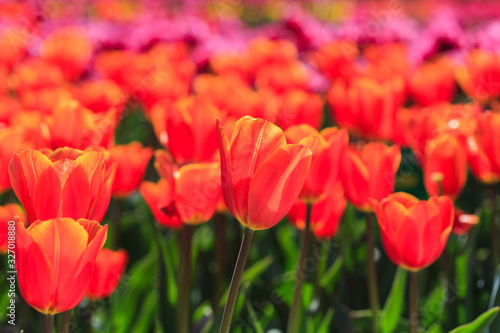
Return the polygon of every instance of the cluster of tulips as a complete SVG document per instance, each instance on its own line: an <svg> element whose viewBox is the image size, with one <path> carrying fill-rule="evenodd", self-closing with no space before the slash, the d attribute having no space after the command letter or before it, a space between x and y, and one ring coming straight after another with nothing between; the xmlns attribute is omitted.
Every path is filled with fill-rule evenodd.
<svg viewBox="0 0 500 333"><path fill-rule="evenodd" d="M333 331L337 324L327 312L319 326L305 319L313 304L304 298L311 247L337 237L349 206L363 217L364 250L368 312L370 332L419 332L419 273L435 263L444 252L443 264L455 262L456 252L446 250L449 238L454 248L470 240L476 224L488 224L491 236L490 255L493 268L500 264L500 237L496 219L496 191L500 176L500 103L500 53L476 47L457 55L439 49L415 65L408 44L395 42L362 44L353 39L342 38L303 48L299 39L251 37L237 50L212 50L203 62L188 40L149 40L149 45L140 49L99 46L92 33L75 24L44 27L29 4L7 2L0 4L0 19L12 23L0 29L0 187L0 251L8 262L14 259L20 293L25 302L43 315L42 332L53 332L54 315L59 315L61 332L69 332L73 311L82 304L90 309L89 327L99 326L91 315L96 303L111 296L119 285L134 248L121 249L120 213L124 205L133 205L143 199L152 213L158 263L158 319L149 321L155 331L198 332L202 324L225 333L235 328L233 314L240 309L238 294L255 234L264 233L286 218L301 234L291 299L283 328L289 333ZM229 289L224 294L224 269L215 268L210 320L193 321L193 256L196 228L209 222L215 224L215 245L220 267L236 249L226 245L226 217L232 216L245 228ZM489 221L483 221L460 199L470 172L490 193ZM400 269L396 275L390 301L380 310L377 258L385 255ZM134 5L126 1L97 1L93 9L100 20L132 21ZM453 322L454 332L483 332L494 320L499 308L480 303L482 315L473 323ZM419 166L427 195L418 198L406 192L394 192L396 186L412 189L401 171L407 165ZM179 247L172 265L165 265L166 229L179 236ZM125 125L141 134L117 145L115 138L120 128L139 113L144 121ZM407 271L410 277L407 321L402 314ZM166 321L170 298L176 298L174 323ZM177 277L176 285L164 288L167 273ZM107 210L111 200L117 203L118 210ZM376 249L379 235L385 252ZM431 332L443 332L441 325L434 325ZM21 26L14 16L26 17ZM16 222L13 237L9 222ZM454 280L454 269L446 278ZM151 223L137 219L134 224Z"/></svg>

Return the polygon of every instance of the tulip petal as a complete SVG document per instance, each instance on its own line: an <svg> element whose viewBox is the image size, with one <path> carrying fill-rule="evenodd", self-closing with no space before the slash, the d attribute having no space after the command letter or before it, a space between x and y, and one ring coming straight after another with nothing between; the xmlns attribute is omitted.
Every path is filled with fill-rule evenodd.
<svg viewBox="0 0 500 333"><path fill-rule="evenodd" d="M355 206L364 205L369 193L368 191L369 173L367 168L357 153L352 151L346 151L341 167L341 175L342 183L345 189L346 198Z"/></svg>
<svg viewBox="0 0 500 333"><path fill-rule="evenodd" d="M87 174L84 168L79 164L68 176L67 180L63 186L61 195L63 199L62 204L62 216L76 219L88 216L88 211L90 199L90 186ZM78 198L78 200L74 200L74 198Z"/></svg>
<svg viewBox="0 0 500 333"><path fill-rule="evenodd" d="M311 159L311 152L307 147L300 145L288 145L279 148L262 163L255 173L249 187L248 208L248 227L256 230L263 229L268 229L280 221L287 213L297 198L307 177Z"/></svg>
<svg viewBox="0 0 500 333"><path fill-rule="evenodd" d="M229 155L229 145L226 134L224 131L218 118L216 122L217 127L217 131L219 146L221 169L221 188L224 200L226 205L228 209L231 213L237 220L241 222L243 221L239 215L237 210L235 201L233 183L231 175L231 161Z"/></svg>
<svg viewBox="0 0 500 333"><path fill-rule="evenodd" d="M50 166L41 172L41 173L36 184L33 200L36 217L41 220L45 220L56 217L61 216L61 184L58 173Z"/></svg>
<svg viewBox="0 0 500 333"><path fill-rule="evenodd" d="M85 296L87 292L95 262L96 259L99 252L103 247L107 237L107 233L108 225L100 226L97 221L80 220L75 223L81 223L88 230L92 230L94 236L90 241L87 247L82 254L70 274L71 278L68 280L58 288L60 297L58 304L58 311L66 311L75 307L76 307Z"/></svg>
<svg viewBox="0 0 500 333"><path fill-rule="evenodd" d="M53 273L49 260L21 223L16 223L16 262L17 278L19 282L19 287L24 299L30 306L43 313L47 313L51 304L51 297L54 291L51 287Z"/></svg>

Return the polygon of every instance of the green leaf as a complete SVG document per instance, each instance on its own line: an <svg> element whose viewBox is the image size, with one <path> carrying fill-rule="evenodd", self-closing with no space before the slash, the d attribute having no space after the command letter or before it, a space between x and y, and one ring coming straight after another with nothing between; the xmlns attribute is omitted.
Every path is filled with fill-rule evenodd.
<svg viewBox="0 0 500 333"><path fill-rule="evenodd" d="M330 324L333 318L334 313L334 309L333 308L329 308L324 317L321 323L318 328L315 332L318 333L326 333L330 332Z"/></svg>
<svg viewBox="0 0 500 333"><path fill-rule="evenodd" d="M246 300L246 305L248 309L249 314L249 318L251 319L253 327L256 333L264 333L264 330L251 303L247 298Z"/></svg>
<svg viewBox="0 0 500 333"><path fill-rule="evenodd" d="M152 290L145 300L141 305L139 314L136 323L133 327L132 332L145 332L149 331L154 320L155 315L157 310L158 295L156 290Z"/></svg>
<svg viewBox="0 0 500 333"><path fill-rule="evenodd" d="M383 309L382 316L380 323L381 333L390 333L394 331L397 326L401 316L404 304L406 287L407 275L407 271L399 267L395 275L391 290L389 294Z"/></svg>
<svg viewBox="0 0 500 333"><path fill-rule="evenodd" d="M489 307L490 309L496 306L500 305L500 300L498 296L498 292L500 287L500 265L496 267L493 283L492 290L490 298ZM498 331L500 327L500 320L498 319L497 319L492 322L490 331L494 332L498 332Z"/></svg>
<svg viewBox="0 0 500 333"><path fill-rule="evenodd" d="M500 307L496 307L487 311L481 315L472 322L468 324L460 326L449 332L451 333L482 333L486 331L499 313Z"/></svg>
<svg viewBox="0 0 500 333"><path fill-rule="evenodd" d="M339 276L340 270L344 262L343 257L339 256L332 265L321 278L318 284L328 292L332 292L334 288L336 282Z"/></svg>

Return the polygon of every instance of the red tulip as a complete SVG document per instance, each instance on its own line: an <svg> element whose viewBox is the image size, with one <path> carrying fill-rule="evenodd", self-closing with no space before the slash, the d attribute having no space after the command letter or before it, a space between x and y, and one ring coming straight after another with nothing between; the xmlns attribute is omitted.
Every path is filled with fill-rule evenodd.
<svg viewBox="0 0 500 333"><path fill-rule="evenodd" d="M292 125L307 124L317 129L319 129L323 120L323 105L324 103L320 95L314 94L298 89L288 91L279 98L279 105L276 121L282 129L286 129Z"/></svg>
<svg viewBox="0 0 500 333"><path fill-rule="evenodd" d="M25 150L14 155L9 165L9 172L12 188L26 211L29 222L59 217L70 217L76 219L83 217L100 221L104 216L110 201L111 188L116 168L116 163L109 160L109 153L103 150L94 150L88 149L84 151L68 148L62 148L54 151L46 150L46 155L39 151L33 150Z"/></svg>
<svg viewBox="0 0 500 333"><path fill-rule="evenodd" d="M341 185L337 184L323 199L317 202L312 206L311 217L311 229L316 237L321 238L330 238L335 236L339 228L342 216L347 205L347 202L344 195L344 191ZM306 205L300 200L296 200L295 204L293 205L288 214L290 220L298 229L303 230L305 225L306 211Z"/></svg>
<svg viewBox="0 0 500 333"><path fill-rule="evenodd" d="M174 199L174 190L166 179L161 179L156 183L145 181L140 185L140 192L150 209L158 223L166 227L176 229L182 227L183 224L177 215L169 214L162 209L168 206Z"/></svg>
<svg viewBox="0 0 500 333"><path fill-rule="evenodd" d="M184 223L189 224L198 224L209 221L215 212L220 192L220 167L218 163L197 163L185 165L177 169L169 155L164 151L157 151L155 155L156 159L156 167L159 173L167 182L170 188L169 193L173 193L170 202L163 202L164 206L161 208L167 215L176 216Z"/></svg>
<svg viewBox="0 0 500 333"><path fill-rule="evenodd" d="M108 80L98 80L94 81L86 81L74 89L73 90L74 98L80 102L84 107L96 113L105 112L111 109L116 109L118 114L121 114L125 107L127 101L127 97L119 86L119 85L112 81Z"/></svg>
<svg viewBox="0 0 500 333"><path fill-rule="evenodd" d="M346 197L356 208L365 212L369 212L372 210L370 202L373 200L379 201L394 191L395 177L401 161L401 154L399 146L395 145L390 147L380 143L368 143L359 150L353 148L346 150L341 167L341 178L344 186Z"/></svg>
<svg viewBox="0 0 500 333"><path fill-rule="evenodd" d="M328 101L332 108L332 115L341 127L346 127L351 131L358 132L365 137L389 140L393 137L397 111L402 107L404 100L405 85L402 76L395 76L381 82L369 76L355 77L348 83L342 80L335 81L327 96Z"/></svg>
<svg viewBox="0 0 500 333"><path fill-rule="evenodd" d="M428 142L426 146L426 152L423 166L424 182L428 195L445 195L449 196L453 199L457 198L465 185L467 174L467 158L465 148L455 136L447 134L443 134Z"/></svg>
<svg viewBox="0 0 500 333"><path fill-rule="evenodd" d="M83 31L75 28L63 28L52 33L46 38L42 46L42 58L52 63L60 68L67 80L77 80L83 73L92 56L93 48L92 43Z"/></svg>
<svg viewBox="0 0 500 333"><path fill-rule="evenodd" d="M23 224L26 220L25 214L22 208L17 204L10 203L0 207L0 254L7 253L8 249L9 241L9 231L13 232L14 225L12 222L16 223L23 222ZM15 244L15 235L11 235L11 243ZM15 247L10 249L15 251Z"/></svg>
<svg viewBox="0 0 500 333"><path fill-rule="evenodd" d="M114 133L117 123L116 111L112 109L105 113L100 113L96 114L86 108L82 107L80 103L74 100L67 100L59 103L47 121L47 125L50 133L51 141L51 148L54 149L67 146L78 149L84 149L88 147L98 146L108 148L114 141Z"/></svg>
<svg viewBox="0 0 500 333"><path fill-rule="evenodd" d="M312 153L310 149L301 144L287 144L284 134L280 128L265 120L252 118L247 116L240 119L236 124L232 137L229 142L223 130L218 121L218 135L221 160L221 175L223 196L228 209L239 222L246 227L257 230L270 228L279 222L287 213L300 193L308 174Z"/></svg>
<svg viewBox="0 0 500 333"><path fill-rule="evenodd" d="M29 91L30 91L48 88L53 88L59 86L64 83L64 76L60 69L55 65L38 58L30 58L16 65L10 77L10 84L12 89L16 91L20 96Z"/></svg>
<svg viewBox="0 0 500 333"><path fill-rule="evenodd" d="M301 200L306 203L313 203L323 198L340 180L340 166L343 154L348 145L349 140L347 131L345 129L329 128L324 129L320 132L308 125L295 125L287 129L284 133L288 142L293 143L298 143L303 139L310 136L315 136L319 138L319 145L313 152L311 163L308 175L300 195Z"/></svg>
<svg viewBox="0 0 500 333"><path fill-rule="evenodd" d="M420 201L411 195L402 192L398 192L389 196L373 206L377 217L385 250L390 259L397 265L411 271L418 271L430 265L438 259L445 247L453 225L454 215L454 208L451 199L445 196L439 197L432 196L428 201Z"/></svg>
<svg viewBox="0 0 500 333"><path fill-rule="evenodd" d="M86 296L93 300L104 298L110 296L116 289L125 270L128 259L128 255L126 251L122 250L114 251L110 249L104 248L99 253L96 259L89 286Z"/></svg>
<svg viewBox="0 0 500 333"><path fill-rule="evenodd" d="M115 146L110 149L110 155L117 163L117 167L112 189L113 196L120 197L125 197L129 195L138 188L143 178L148 164L153 154L153 149L150 147L143 147L141 143L137 142L133 142L128 144Z"/></svg>
<svg viewBox="0 0 500 333"><path fill-rule="evenodd" d="M338 41L330 43L322 45L319 49L313 56L313 61L325 76L332 81L338 78L342 78L347 80L351 78L355 72L355 61L358 56L358 47L355 42L347 41Z"/></svg>
<svg viewBox="0 0 500 333"><path fill-rule="evenodd" d="M476 50L472 50L468 55L465 64L457 68L455 72L456 80L467 95L480 102L487 102L488 100L497 98L500 94L500 54L478 49Z"/></svg>
<svg viewBox="0 0 500 333"><path fill-rule="evenodd" d="M200 98L189 97L178 100L175 104L168 102L155 104L151 112L151 119L158 139L170 152L177 163L213 161L217 150L217 134L215 128L208 126L218 115L218 111L210 101Z"/></svg>
<svg viewBox="0 0 500 333"><path fill-rule="evenodd" d="M101 226L98 222L84 219L74 220L70 218L57 218L44 221L38 220L25 229L23 223L18 223L16 229L16 266L20 291L27 303L41 313L51 315L70 310L78 305L85 296L89 285L96 258L104 244L107 236L107 226Z"/></svg>
<svg viewBox="0 0 500 333"><path fill-rule="evenodd" d="M452 60L447 57L442 57L433 62L427 62L421 65L410 78L409 83L409 91L414 100L420 105L425 106L442 103L445 102L450 103L454 95L456 88L455 80L453 72L454 68Z"/></svg>
<svg viewBox="0 0 500 333"><path fill-rule="evenodd" d="M488 111L477 116L477 126L473 136L469 136L467 148L469 164L472 172L481 182L489 184L499 183L500 179L500 156L499 152L500 142L498 134L500 130L500 114Z"/></svg>
<svg viewBox="0 0 500 333"><path fill-rule="evenodd" d="M464 235L468 233L473 226L478 224L479 222L479 218L477 215L473 214L467 214L463 212L463 211L459 209L455 209L455 215L452 232L457 235Z"/></svg>

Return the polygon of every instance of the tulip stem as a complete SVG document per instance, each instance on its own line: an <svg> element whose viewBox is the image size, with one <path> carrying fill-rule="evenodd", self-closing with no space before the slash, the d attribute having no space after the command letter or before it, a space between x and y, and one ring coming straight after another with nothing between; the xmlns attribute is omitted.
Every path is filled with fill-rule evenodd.
<svg viewBox="0 0 500 333"><path fill-rule="evenodd" d="M497 192L496 188L496 184L491 186L491 214L490 225L492 249L492 261L494 270L500 263L499 255L500 249L499 250L498 228L496 223L497 205L497 200L496 196Z"/></svg>
<svg viewBox="0 0 500 333"><path fill-rule="evenodd" d="M367 213L365 218L366 222L366 237L367 255L366 259L367 265L368 290L369 294L369 299L372 316L371 315L372 327L372 332L377 333L379 328L378 321L378 316L379 308L378 297L377 280L375 263L374 248L374 228L370 213Z"/></svg>
<svg viewBox="0 0 500 333"><path fill-rule="evenodd" d="M58 332L63 333L68 333L69 331L70 324L71 318L71 311L73 310L70 310L60 313L59 318L59 323Z"/></svg>
<svg viewBox="0 0 500 333"><path fill-rule="evenodd" d="M181 254L180 252L181 260L181 272L179 284L179 305L178 303L179 329L180 333L189 333L190 316L189 318L190 294L191 271L192 251L192 241L194 230L194 226L186 224L183 227L182 237Z"/></svg>
<svg viewBox="0 0 500 333"><path fill-rule="evenodd" d="M215 259L217 266L217 270L215 278L214 292L213 297L213 309L216 314L219 310L219 303L221 296L222 288L225 275L225 262L226 232L226 216L222 213L218 213L215 222Z"/></svg>
<svg viewBox="0 0 500 333"><path fill-rule="evenodd" d="M49 314L45 315L44 314L43 325L43 333L51 333L53 332L54 316Z"/></svg>
<svg viewBox="0 0 500 333"><path fill-rule="evenodd" d="M119 249L120 243L120 233L121 235L120 221L122 216L123 206L123 199L119 198L120 199L116 199L116 214L113 216L112 221L112 232L111 247L115 250Z"/></svg>
<svg viewBox="0 0 500 333"><path fill-rule="evenodd" d="M418 309L418 271L413 272L413 270L410 274L410 292L409 303L410 301L409 308L409 317L410 333L418 333L418 329L419 325L418 324L419 320Z"/></svg>
<svg viewBox="0 0 500 333"><path fill-rule="evenodd" d="M302 291L303 283L306 277L306 262L309 249L309 245L311 237L310 225L312 206L312 204L306 204L306 210L305 225L302 234L301 244L299 258L296 268L296 276L291 306L288 318L287 333L295 333L299 332L300 322L300 316L302 300Z"/></svg>
<svg viewBox="0 0 500 333"><path fill-rule="evenodd" d="M226 302L222 319L221 327L219 333L229 333L235 306L241 281L243 275L246 262L249 253L252 240L254 232L254 230L245 227L245 229L240 249L233 274Z"/></svg>

